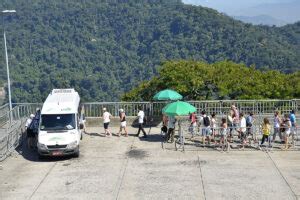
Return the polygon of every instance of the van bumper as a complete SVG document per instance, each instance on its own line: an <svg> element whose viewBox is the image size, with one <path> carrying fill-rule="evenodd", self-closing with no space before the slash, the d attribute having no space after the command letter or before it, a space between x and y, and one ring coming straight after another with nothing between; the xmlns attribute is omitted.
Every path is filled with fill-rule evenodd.
<svg viewBox="0 0 300 200"><path fill-rule="evenodd" d="M79 151L79 146L75 147L77 148L71 149L64 148L60 148L54 149L56 148L50 149L38 149L38 154L42 156L64 156L77 154Z"/></svg>

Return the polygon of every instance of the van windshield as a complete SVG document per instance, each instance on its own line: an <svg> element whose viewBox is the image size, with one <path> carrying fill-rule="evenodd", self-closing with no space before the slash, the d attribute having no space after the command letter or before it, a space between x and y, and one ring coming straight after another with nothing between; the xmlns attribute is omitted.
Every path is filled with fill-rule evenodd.
<svg viewBox="0 0 300 200"><path fill-rule="evenodd" d="M52 115L41 115L41 122L40 129L43 130L71 130L75 128L76 127L75 114L58 114L60 115L54 114L50 114Z"/></svg>

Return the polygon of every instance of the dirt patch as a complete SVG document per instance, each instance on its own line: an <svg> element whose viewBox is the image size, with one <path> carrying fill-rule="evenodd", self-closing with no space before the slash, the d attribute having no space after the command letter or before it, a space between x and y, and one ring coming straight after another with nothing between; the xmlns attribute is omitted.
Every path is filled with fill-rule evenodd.
<svg viewBox="0 0 300 200"><path fill-rule="evenodd" d="M137 149L132 149L125 154L130 158L138 159L142 159L148 156L148 153L146 151Z"/></svg>

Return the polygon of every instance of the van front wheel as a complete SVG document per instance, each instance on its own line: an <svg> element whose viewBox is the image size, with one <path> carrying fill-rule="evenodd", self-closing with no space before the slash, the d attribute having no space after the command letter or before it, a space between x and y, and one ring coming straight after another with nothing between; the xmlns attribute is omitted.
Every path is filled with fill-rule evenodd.
<svg viewBox="0 0 300 200"><path fill-rule="evenodd" d="M77 158L80 156L80 152L78 147L78 150L75 152L74 157Z"/></svg>

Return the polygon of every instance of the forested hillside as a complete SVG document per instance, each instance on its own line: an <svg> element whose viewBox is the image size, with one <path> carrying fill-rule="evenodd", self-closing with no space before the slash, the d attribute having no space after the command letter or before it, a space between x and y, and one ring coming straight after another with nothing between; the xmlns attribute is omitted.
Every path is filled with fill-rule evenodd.
<svg viewBox="0 0 300 200"><path fill-rule="evenodd" d="M156 1L148 0L139 1L133 0L114 0L110 1L98 0L62 0L58 1L36 0L1 0L0 9L14 9L18 12L11 16L6 15L3 20L6 26L8 47L12 84L12 96L14 102L41 102L52 88L65 87L75 87L81 95L84 101L102 101L119 100L124 91L128 91L144 80L148 80L157 73L157 67L164 61L182 59L204 61L210 63L227 59L236 62L242 62L248 65L255 64L258 69L276 69L288 73L299 70L300 61L299 36L300 29L299 23L282 28L248 25L210 9L184 4L177 0L160 0ZM0 86L6 82L6 74L4 58L4 49L0 55ZM3 40L0 40L0 47L4 47Z"/></svg>
<svg viewBox="0 0 300 200"><path fill-rule="evenodd" d="M274 70L270 70L263 72L254 68L254 66L248 67L243 64L238 64L228 61L223 61L210 64L204 62L188 61L169 61L171 62L166 62L160 67L158 75L154 77L149 81L146 81L140 84L140 85L124 95L122 99L126 101L151 101L153 97L157 92L167 88L176 90L184 96L185 100L189 100L242 99L287 99L300 98L300 71L290 74L284 74Z"/></svg>

